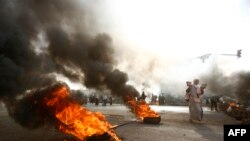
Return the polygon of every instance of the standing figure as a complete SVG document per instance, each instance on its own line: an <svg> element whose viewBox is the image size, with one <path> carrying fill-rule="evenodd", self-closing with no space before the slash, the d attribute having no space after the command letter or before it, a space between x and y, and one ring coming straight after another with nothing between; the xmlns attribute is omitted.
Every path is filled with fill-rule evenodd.
<svg viewBox="0 0 250 141"><path fill-rule="evenodd" d="M190 120L190 121L194 120L199 121L201 121L203 117L203 111L201 103L200 97L204 92L204 90L206 86L204 83L200 88L199 85L199 81L198 79L194 79L193 81L193 85L190 86L190 91L189 104Z"/></svg>
<svg viewBox="0 0 250 141"><path fill-rule="evenodd" d="M97 106L99 105L99 100L98 96L95 96L94 99L96 107Z"/></svg>
<svg viewBox="0 0 250 141"><path fill-rule="evenodd" d="M191 93L192 83L188 81L186 83L188 87L186 90L186 93L184 97L186 102L189 102L190 95Z"/></svg>
<svg viewBox="0 0 250 141"><path fill-rule="evenodd" d="M113 99L110 95L109 100L109 104L112 105L113 101Z"/></svg>
<svg viewBox="0 0 250 141"><path fill-rule="evenodd" d="M220 100L221 96L213 96L210 98L211 104L211 110L212 112L214 108L217 112L218 111L217 104Z"/></svg>
<svg viewBox="0 0 250 141"><path fill-rule="evenodd" d="M106 106L106 105L108 101L108 97L106 95L103 97L103 101L102 105L105 106Z"/></svg>
<svg viewBox="0 0 250 141"><path fill-rule="evenodd" d="M140 98L141 101L145 101L146 97L147 97L144 92L143 90L141 97Z"/></svg>
<svg viewBox="0 0 250 141"><path fill-rule="evenodd" d="M164 105L165 103L165 98L163 94L160 94L159 97L159 105Z"/></svg>

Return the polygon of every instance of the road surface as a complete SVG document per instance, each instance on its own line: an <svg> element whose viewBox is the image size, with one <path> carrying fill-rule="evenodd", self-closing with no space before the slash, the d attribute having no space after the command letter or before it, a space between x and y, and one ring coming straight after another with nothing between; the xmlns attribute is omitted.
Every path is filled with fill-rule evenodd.
<svg viewBox="0 0 250 141"><path fill-rule="evenodd" d="M184 106L152 106L152 108L160 113L161 117L161 123L157 125L148 124L144 124L139 122L133 122L129 124L116 128L116 131L123 141L223 141L223 124L240 124L237 121L221 112L210 111L206 108L204 108L204 119L202 123L190 123L188 120L189 115L188 112L188 107ZM42 128L34 130L29 130L22 127L14 122L14 120L9 117L8 114L4 108L0 108L0 141L67 141L71 141L72 137L63 134L53 128L47 127ZM135 120L134 116L125 106L117 104L110 106L95 106L87 103L86 107L93 111L98 111L104 113L108 121L113 125L118 125L130 121Z"/></svg>

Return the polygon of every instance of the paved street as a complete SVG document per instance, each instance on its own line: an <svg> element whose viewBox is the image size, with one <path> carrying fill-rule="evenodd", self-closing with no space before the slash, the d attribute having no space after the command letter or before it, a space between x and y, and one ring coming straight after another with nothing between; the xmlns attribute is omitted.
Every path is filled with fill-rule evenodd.
<svg viewBox="0 0 250 141"><path fill-rule="evenodd" d="M188 122L188 107L182 106L152 106L153 109L157 111L161 114L161 122L159 125L145 124L138 122L133 122L129 124L116 128L117 134L125 141L189 141L223 141L223 124L236 124L240 123L224 114L220 112L212 112L205 108L204 109L204 121L201 123L192 123ZM2 108L0 111L0 141L61 141L72 140L71 136L64 135L52 128L46 127L34 130L29 130L23 128L17 124L10 118L8 116L7 112ZM96 106L89 104L86 106L93 111L99 111L103 112L106 116L109 122L114 125L118 125L130 121L135 120L134 116L129 111L125 106L121 105L105 106Z"/></svg>

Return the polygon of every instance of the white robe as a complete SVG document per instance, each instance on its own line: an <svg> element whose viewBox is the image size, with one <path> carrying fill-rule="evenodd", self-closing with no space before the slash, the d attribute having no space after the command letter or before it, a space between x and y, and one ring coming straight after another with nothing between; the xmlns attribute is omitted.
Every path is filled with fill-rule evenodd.
<svg viewBox="0 0 250 141"><path fill-rule="evenodd" d="M203 117L203 110L201 104L201 102L199 102L201 93L200 88L199 88L196 86L191 86L191 89L189 101L189 105L190 119L195 120L201 121Z"/></svg>

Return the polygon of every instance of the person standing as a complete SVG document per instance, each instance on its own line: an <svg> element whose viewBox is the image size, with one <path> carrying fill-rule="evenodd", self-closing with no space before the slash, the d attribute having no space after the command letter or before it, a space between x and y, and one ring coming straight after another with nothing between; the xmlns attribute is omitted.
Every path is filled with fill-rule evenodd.
<svg viewBox="0 0 250 141"><path fill-rule="evenodd" d="M110 95L109 100L109 104L112 105L113 101L113 99Z"/></svg>
<svg viewBox="0 0 250 141"><path fill-rule="evenodd" d="M141 101L145 101L146 97L147 97L144 92L143 90L141 97L140 98Z"/></svg>
<svg viewBox="0 0 250 141"><path fill-rule="evenodd" d="M188 103L189 101L189 107L190 119L188 120L192 121L194 120L197 121L202 121L203 115L203 110L201 104L200 96L204 93L204 90L206 86L204 83L200 88L199 85L199 79L194 79L193 81L193 85L190 86L190 93L189 91L190 95Z"/></svg>
<svg viewBox="0 0 250 141"><path fill-rule="evenodd" d="M218 111L217 104L220 100L221 96L213 96L210 98L211 104L211 110L212 112L215 108L216 111Z"/></svg>

